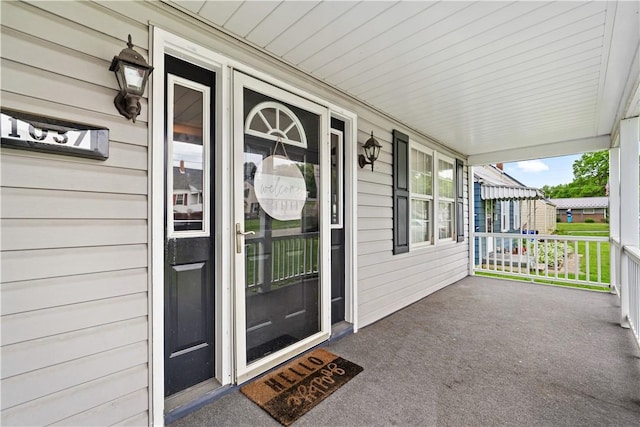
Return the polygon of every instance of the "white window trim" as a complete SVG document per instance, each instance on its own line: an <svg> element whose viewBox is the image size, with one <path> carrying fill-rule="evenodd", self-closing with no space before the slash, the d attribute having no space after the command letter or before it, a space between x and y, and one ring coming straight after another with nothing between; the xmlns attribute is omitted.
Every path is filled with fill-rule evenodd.
<svg viewBox="0 0 640 427"><path fill-rule="evenodd" d="M456 184L455 167L456 163L454 158L444 155L437 151L434 156L433 168L434 182L434 197L435 201L434 206L434 234L433 234L436 244L443 244L456 243L456 220L457 222L455 207L456 200L455 197ZM440 197L439 192L438 165L439 159L452 164L454 197L452 198ZM452 218L452 236L449 238L439 238L439 204L441 201L450 203L453 205Z"/></svg>
<svg viewBox="0 0 640 427"><path fill-rule="evenodd" d="M520 220L521 214L520 216L521 210L520 201L513 201L513 223L514 221L513 228L516 230L520 230L521 226L521 218Z"/></svg>
<svg viewBox="0 0 640 427"><path fill-rule="evenodd" d="M174 151L173 128L174 106L173 104L176 84L177 85L202 93L203 129L202 127L203 165L203 186L202 191L204 195L209 195L213 193L210 190L210 162L211 157L210 124L211 120L210 115L210 99L211 89L207 86L170 74L169 73L167 85L168 89L167 98L167 120L170 126L167 137L167 158L172 160ZM167 169L167 232L168 238L178 238L209 237L210 233L209 227L210 221L210 199L203 205L202 230L189 230L183 231L174 229L174 219L172 214L170 214L173 210L173 166Z"/></svg>
<svg viewBox="0 0 640 427"><path fill-rule="evenodd" d="M421 144L410 140L409 157L409 174L411 174L412 154L412 150L416 150L428 155L431 156L431 179L432 183L431 190L431 196L424 195L413 192L411 175L409 178L409 199L410 203L409 207L411 214L410 213L409 236L409 251L432 246L435 242L435 202L435 182L434 175L435 151ZM430 224L430 230L431 240L422 242L413 242L411 236L411 225L414 199L431 202L431 210L430 215L431 219Z"/></svg>
<svg viewBox="0 0 640 427"><path fill-rule="evenodd" d="M307 149L307 138L302 124L296 115L287 107L282 103L270 101L259 103L259 104L252 108L245 122L245 133L262 138L274 141L281 141L287 144ZM256 115L259 115L265 125L270 128L268 133L251 128L251 124ZM274 109L276 112L276 127L272 127L261 111L266 109ZM283 112L293 123L286 129L280 129L280 118L279 113ZM288 130L295 127L298 131L300 136L300 141L293 140L287 137Z"/></svg>
<svg viewBox="0 0 640 427"><path fill-rule="evenodd" d="M508 232L510 229L509 219L510 219L510 200L500 200L501 230L503 232Z"/></svg>

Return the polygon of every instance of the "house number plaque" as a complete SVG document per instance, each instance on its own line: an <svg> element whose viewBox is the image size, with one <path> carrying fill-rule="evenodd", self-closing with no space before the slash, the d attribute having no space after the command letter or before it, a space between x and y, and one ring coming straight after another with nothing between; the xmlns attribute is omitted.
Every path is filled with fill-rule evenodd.
<svg viewBox="0 0 640 427"><path fill-rule="evenodd" d="M3 109L0 113L0 133L2 146L48 152L100 159L108 159L109 133L108 129L43 117L36 116L31 114Z"/></svg>

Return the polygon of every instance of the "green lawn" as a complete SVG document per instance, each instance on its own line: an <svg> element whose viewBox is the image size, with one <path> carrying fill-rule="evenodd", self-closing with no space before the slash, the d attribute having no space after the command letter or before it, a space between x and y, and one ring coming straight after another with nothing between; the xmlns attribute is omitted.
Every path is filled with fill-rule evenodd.
<svg viewBox="0 0 640 427"><path fill-rule="evenodd" d="M557 223L556 228L556 235L593 236L609 236L609 224L605 223Z"/></svg>
<svg viewBox="0 0 640 427"><path fill-rule="evenodd" d="M574 236L609 237L609 224L605 223L557 223L555 234L559 235ZM609 282L610 276L610 246L608 242L604 242L600 244L601 246L601 280L604 282ZM591 281L597 281L597 267L598 263L597 256L597 242L589 242L589 276ZM586 270L587 260L585 255L580 260L580 279L585 281L586 275ZM578 249L580 254L585 254L585 242L579 242Z"/></svg>

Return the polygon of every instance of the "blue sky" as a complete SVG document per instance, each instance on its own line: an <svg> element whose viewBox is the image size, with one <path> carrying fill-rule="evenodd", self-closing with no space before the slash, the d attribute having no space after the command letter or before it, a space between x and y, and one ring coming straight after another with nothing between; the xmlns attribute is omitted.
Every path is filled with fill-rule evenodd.
<svg viewBox="0 0 640 427"><path fill-rule="evenodd" d="M567 184L573 180L573 174L572 165L575 160L581 157L581 155L571 155L567 156L541 159L509 163L504 163L504 171L525 185L531 187L540 188L545 185Z"/></svg>

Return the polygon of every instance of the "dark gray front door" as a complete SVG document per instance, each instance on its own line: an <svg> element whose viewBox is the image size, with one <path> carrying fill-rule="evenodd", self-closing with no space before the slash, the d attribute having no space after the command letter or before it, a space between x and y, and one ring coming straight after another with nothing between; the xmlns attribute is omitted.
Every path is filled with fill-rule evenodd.
<svg viewBox="0 0 640 427"><path fill-rule="evenodd" d="M165 163L166 167L165 268L165 397L214 377L214 293L213 237L215 229L213 218L213 130L215 73L169 56L165 56L165 73L166 89L165 93L166 119Z"/></svg>

